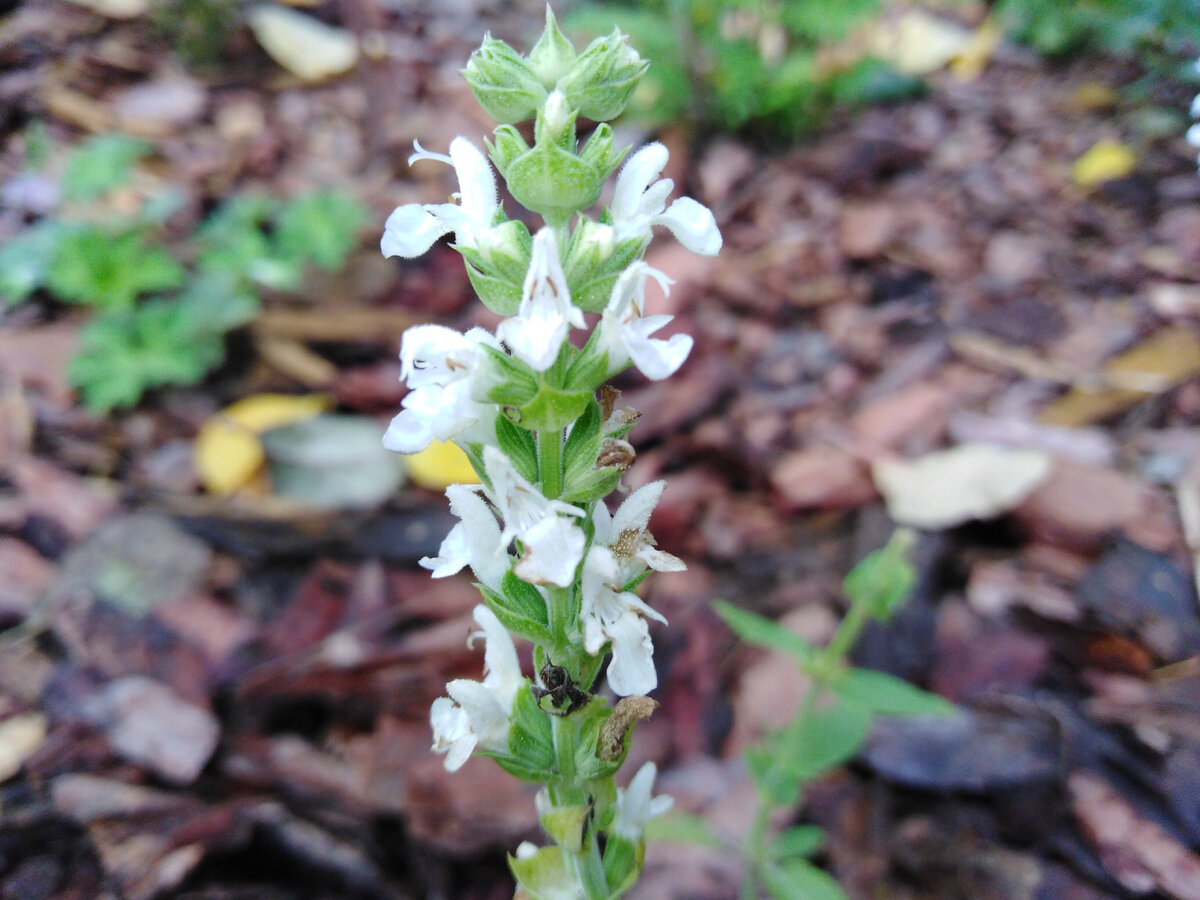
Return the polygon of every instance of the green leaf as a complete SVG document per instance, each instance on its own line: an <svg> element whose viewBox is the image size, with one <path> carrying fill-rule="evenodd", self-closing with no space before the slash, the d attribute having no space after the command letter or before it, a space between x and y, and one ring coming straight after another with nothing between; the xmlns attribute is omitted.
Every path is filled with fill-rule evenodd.
<svg viewBox="0 0 1200 900"><path fill-rule="evenodd" d="M503 593L498 593L482 585L477 585L488 606L509 632L545 647L553 646L554 640L548 626L548 615L545 602L534 587L525 583L509 572L504 576ZM519 585L529 589L535 596L530 596ZM510 584L509 578L519 584Z"/></svg>
<svg viewBox="0 0 1200 900"><path fill-rule="evenodd" d="M562 495L563 501L579 505L586 505L611 493L619 484L623 473L620 468L611 467L595 468L579 476L565 479Z"/></svg>
<svg viewBox="0 0 1200 900"><path fill-rule="evenodd" d="M822 709L811 711L798 717L781 731L765 739L764 746L775 768L786 775L795 783L807 782L851 759L860 748L867 734L871 719L870 713L859 707L843 703L838 703Z"/></svg>
<svg viewBox="0 0 1200 900"><path fill-rule="evenodd" d="M828 685L846 704L857 706L870 713L885 715L953 715L956 711L955 705L941 697L922 690L902 680L885 673L869 669L853 668L844 673L843 677L835 679Z"/></svg>
<svg viewBox="0 0 1200 900"><path fill-rule="evenodd" d="M573 424L564 445L562 460L566 477L569 481L573 472L578 473L593 470L601 447L600 430L601 424L601 408L593 396L578 419Z"/></svg>
<svg viewBox="0 0 1200 900"><path fill-rule="evenodd" d="M488 392L487 398L491 402L507 407L514 407L513 412L517 413L520 407L531 400L538 392L538 380L536 375L526 364L504 352L484 344L479 346L487 354L490 368L486 381L494 385ZM516 423L528 427L522 420Z"/></svg>
<svg viewBox="0 0 1200 900"><path fill-rule="evenodd" d="M781 865L763 867L761 874L763 880L771 894L777 900L847 900L846 894L832 877L814 865L803 860L793 860Z"/></svg>
<svg viewBox="0 0 1200 900"><path fill-rule="evenodd" d="M772 649L780 650L794 657L803 668L813 660L815 652L811 645L798 635L771 620L721 600L714 600L713 605L715 610L732 630L744 641Z"/></svg>
<svg viewBox="0 0 1200 900"><path fill-rule="evenodd" d="M361 202L345 193L328 190L308 194L289 201L278 214L274 235L282 257L310 262L328 270L337 270L341 268L348 254L358 243L357 231L370 219L370 212Z"/></svg>
<svg viewBox="0 0 1200 900"><path fill-rule="evenodd" d="M135 231L112 235L97 226L79 226L65 230L60 237L53 263L47 277L47 286L60 299L110 310L128 309L140 294L178 287L185 278L185 270L163 249L146 245L143 235Z"/></svg>
<svg viewBox="0 0 1200 900"><path fill-rule="evenodd" d="M69 227L53 219L46 219L20 232L6 243L0 246L0 306L14 305L24 300L47 281L63 235Z"/></svg>
<svg viewBox="0 0 1200 900"><path fill-rule="evenodd" d="M780 861L795 857L808 857L819 851L823 846L826 834L822 828L812 825L798 825L782 830L772 843L770 851L773 858Z"/></svg>
<svg viewBox="0 0 1200 900"><path fill-rule="evenodd" d="M688 843L720 850L724 846L719 837L715 834L711 825L704 817L682 812L672 812L671 814L650 819L645 825L645 837L651 841L670 841L680 843Z"/></svg>
<svg viewBox="0 0 1200 900"><path fill-rule="evenodd" d="M513 463L519 474L529 482L538 482L538 462L536 441L531 432L511 422L506 416L501 415L496 418L497 441L501 450Z"/></svg>
<svg viewBox="0 0 1200 900"><path fill-rule="evenodd" d="M879 8L879 0L840 0L836 3L808 2L801 1L782 5L783 22L792 33L819 42L839 40L847 36L856 25Z"/></svg>
<svg viewBox="0 0 1200 900"><path fill-rule="evenodd" d="M843 590L852 603L866 605L872 617L886 622L905 602L916 583L916 573L907 556L915 540L914 533L906 529L900 529L895 532L888 544L864 558L847 576L843 583Z"/></svg>
<svg viewBox="0 0 1200 900"><path fill-rule="evenodd" d="M775 806L790 807L796 803L800 794L800 785L797 779L791 776L778 762L774 754L762 745L748 747L744 755L747 771L755 783L760 794Z"/></svg>
<svg viewBox="0 0 1200 900"><path fill-rule="evenodd" d="M519 407L519 421L522 427L532 430L559 430L576 421L593 399L593 391L569 391L557 390L543 382L534 397Z"/></svg>
<svg viewBox="0 0 1200 900"><path fill-rule="evenodd" d="M219 334L232 330L253 321L261 310L261 301L244 280L229 272L217 270L203 270L190 279L178 296L182 314L190 317L196 330Z"/></svg>
<svg viewBox="0 0 1200 900"><path fill-rule="evenodd" d="M146 390L168 384L189 384L200 380L208 370L221 361L225 348L217 335L196 331L189 317L181 314L178 304L168 301L149 301L132 310L109 312L98 316L81 331L81 347L67 371L72 384L81 390L84 403L93 411L104 413L116 407L132 407Z"/></svg>
<svg viewBox="0 0 1200 900"><path fill-rule="evenodd" d="M138 160L150 153L151 147L147 142L120 134L104 134L90 138L75 148L69 156L62 183L63 196L70 201L87 201L127 183L131 176L134 165Z"/></svg>
<svg viewBox="0 0 1200 900"><path fill-rule="evenodd" d="M506 769L523 780L545 782L557 772L557 761L555 755L550 717L540 709L527 684L519 690L514 700L508 742L513 766L523 771L533 773L534 777L528 778L518 774L500 757L496 758Z"/></svg>

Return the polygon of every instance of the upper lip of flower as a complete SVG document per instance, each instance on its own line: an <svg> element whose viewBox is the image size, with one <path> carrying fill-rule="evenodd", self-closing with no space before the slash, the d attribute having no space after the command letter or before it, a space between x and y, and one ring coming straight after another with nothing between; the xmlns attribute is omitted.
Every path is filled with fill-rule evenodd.
<svg viewBox="0 0 1200 900"><path fill-rule="evenodd" d="M451 142L449 155L430 153L414 142L417 151L408 158L410 164L423 159L431 159L446 163L453 167L459 182L458 203L428 204L406 204L399 207L388 217L380 249L385 256L415 257L425 253L441 236L454 231L456 244L475 249L482 234L492 227L499 205L495 176L486 158L478 148L464 137L457 137Z"/></svg>
<svg viewBox="0 0 1200 900"><path fill-rule="evenodd" d="M711 211L691 197L679 197L667 208L666 201L674 186L672 179L656 179L668 162L668 150L663 144L655 142L645 146L630 157L617 177L611 207L618 241L634 239L649 240L652 225L664 225L688 249L697 254L714 256L721 250L722 240Z"/></svg>

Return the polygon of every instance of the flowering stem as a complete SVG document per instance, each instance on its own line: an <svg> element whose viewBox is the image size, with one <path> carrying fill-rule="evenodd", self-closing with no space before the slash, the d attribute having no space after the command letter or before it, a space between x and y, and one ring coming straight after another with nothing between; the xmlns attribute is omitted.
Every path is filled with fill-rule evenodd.
<svg viewBox="0 0 1200 900"><path fill-rule="evenodd" d="M551 723L556 757L560 777L557 782L549 784L551 802L557 806L586 806L592 800L585 787L579 783L576 767L576 760L579 738L577 721L568 716L554 716ZM569 856L585 900L605 900L610 896L596 833L590 822L584 824L585 831L578 850L562 847Z"/></svg>
<svg viewBox="0 0 1200 900"><path fill-rule="evenodd" d="M542 492L548 500L558 499L562 490L562 429L545 429L537 433L539 464Z"/></svg>

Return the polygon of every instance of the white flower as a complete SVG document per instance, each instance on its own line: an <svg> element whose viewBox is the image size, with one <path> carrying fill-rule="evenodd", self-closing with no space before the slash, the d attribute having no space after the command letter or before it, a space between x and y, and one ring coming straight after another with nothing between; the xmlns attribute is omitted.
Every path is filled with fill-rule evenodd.
<svg viewBox="0 0 1200 900"><path fill-rule="evenodd" d="M485 676L482 683L460 678L446 685L449 696L435 700L431 708L431 723L434 734L433 751L447 753L444 765L448 771L455 771L463 765L476 746L495 752L507 752L509 720L515 696L524 683L515 649L510 635L492 612L484 605L475 606L474 618L481 627L485 642Z"/></svg>
<svg viewBox="0 0 1200 900"><path fill-rule="evenodd" d="M641 261L635 261L625 269L617 279L600 324L602 344L608 353L610 376L631 361L651 380L661 380L673 374L685 361L694 343L690 336L679 334L665 340L650 338L652 334L670 322L673 317L669 315L644 316L646 282L652 276L667 294L672 281L666 275Z"/></svg>
<svg viewBox="0 0 1200 900"><path fill-rule="evenodd" d="M645 242L650 240L652 225L665 225L682 245L699 255L714 256L721 250L722 239L711 212L707 208L690 197L678 198L667 208L666 201L674 186L670 179L656 180L668 161L668 152L665 146L656 142L645 146L632 156L621 170L616 181L611 209L618 241L637 239Z"/></svg>
<svg viewBox="0 0 1200 900"><path fill-rule="evenodd" d="M585 649L594 656L611 640L612 658L607 674L609 685L616 694L623 696L646 694L657 686L657 677L652 660L653 649L644 615L666 624L666 620L632 593L622 591L621 568L617 558L610 548L594 544L589 550L583 564L581 591L581 620Z"/></svg>
<svg viewBox="0 0 1200 900"><path fill-rule="evenodd" d="M651 514L661 498L666 482L661 480L647 484L630 494L620 506L615 514L611 516L602 501L597 503L593 511L594 543L610 548L618 563L621 584L627 583L647 567L660 572L684 571L687 565L671 554L656 549L652 537L647 530Z"/></svg>
<svg viewBox="0 0 1200 900"><path fill-rule="evenodd" d="M653 798L651 792L657 772L654 762L647 762L642 766L626 788L618 788L614 820L610 830L614 834L636 844L642 839L645 825L648 820L666 813L673 805L673 798L665 794Z"/></svg>
<svg viewBox="0 0 1200 900"><path fill-rule="evenodd" d="M554 362L572 326L582 328L585 324L582 311L572 305L565 275L563 271L553 230L544 226L533 238L532 255L523 286L523 296L516 315L504 321L498 328L497 335L515 355L540 372L547 370Z"/></svg>
<svg viewBox="0 0 1200 900"><path fill-rule="evenodd" d="M508 570L510 559L505 546L500 543L500 527L486 501L470 486L455 483L446 489L451 511L462 520L453 527L440 546L437 557L424 557L419 564L432 571L432 578L449 577L468 565L478 581L496 591L500 591L503 577Z"/></svg>
<svg viewBox="0 0 1200 900"><path fill-rule="evenodd" d="M525 554L512 570L518 577L533 584L553 584L565 588L573 584L575 571L583 555L586 539L581 529L565 516L576 517L586 515L584 510L557 500L549 500L519 474L507 456L493 445L484 447L484 464L493 488L488 493L500 513L504 526L498 544L504 548L515 538L521 542Z"/></svg>
<svg viewBox="0 0 1200 900"><path fill-rule="evenodd" d="M495 178L490 165L481 151L464 137L457 137L451 142L449 155L427 152L414 142L417 151L408 158L410 164L422 159L431 159L447 163L453 167L459 182L458 203L428 204L407 204L399 207L389 216L381 242L382 255L412 258L423 254L442 236L453 231L457 245L484 251L496 236L493 225L499 205Z"/></svg>
<svg viewBox="0 0 1200 900"><path fill-rule="evenodd" d="M383 439L384 446L396 452L415 453L425 448L434 440L456 439L486 441L493 438L496 407L491 404L478 402L473 398L474 378L485 362L484 344L499 348L494 338L483 329L473 328L464 335L440 325L421 325L408 328L403 335L401 345L401 378L407 381L411 389L402 402L403 410L392 420Z"/></svg>

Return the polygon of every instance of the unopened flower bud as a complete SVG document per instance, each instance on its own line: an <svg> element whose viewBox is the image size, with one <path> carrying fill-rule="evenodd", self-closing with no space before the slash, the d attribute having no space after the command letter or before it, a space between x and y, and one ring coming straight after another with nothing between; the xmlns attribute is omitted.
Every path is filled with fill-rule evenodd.
<svg viewBox="0 0 1200 900"><path fill-rule="evenodd" d="M623 111L649 64L635 50L628 46L626 37L617 28L610 35L594 40L577 58L556 86L566 94L569 103L580 115L598 121L607 121L615 118Z"/></svg>
<svg viewBox="0 0 1200 900"><path fill-rule="evenodd" d="M524 58L505 42L493 39L488 35L470 58L463 74L479 103L493 118L502 123L516 123L533 117L545 99L546 89Z"/></svg>
<svg viewBox="0 0 1200 900"><path fill-rule="evenodd" d="M554 90L547 98L542 113L542 117L539 121L542 131L539 140L545 139L562 144L573 128L575 118L564 94L558 90Z"/></svg>
<svg viewBox="0 0 1200 900"><path fill-rule="evenodd" d="M558 28L555 16L547 3L545 28L542 35L530 52L528 59L529 66L547 90L553 89L559 80L570 68L576 57L576 53L570 42Z"/></svg>

